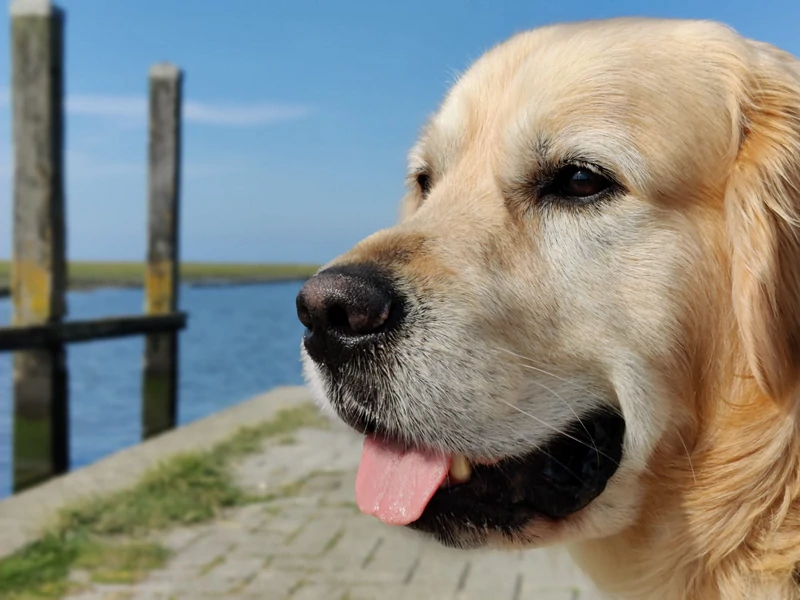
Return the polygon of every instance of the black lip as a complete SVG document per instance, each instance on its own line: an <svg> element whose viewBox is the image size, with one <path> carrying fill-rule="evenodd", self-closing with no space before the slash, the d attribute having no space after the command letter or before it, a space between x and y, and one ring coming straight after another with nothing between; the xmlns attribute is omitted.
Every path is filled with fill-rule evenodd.
<svg viewBox="0 0 800 600"><path fill-rule="evenodd" d="M535 518L562 519L584 508L602 493L622 460L625 421L617 411L602 409L589 414L569 426L565 433L554 438L543 448L520 457L505 459L494 465L474 465L471 478L467 483L440 489L432 498L421 517L408 527L433 535L448 546L482 545L487 534L494 532L512 538Z"/></svg>

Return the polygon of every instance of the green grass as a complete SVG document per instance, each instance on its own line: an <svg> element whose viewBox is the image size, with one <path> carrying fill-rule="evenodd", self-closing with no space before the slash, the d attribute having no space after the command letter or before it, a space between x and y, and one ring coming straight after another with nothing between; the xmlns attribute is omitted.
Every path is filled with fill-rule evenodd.
<svg viewBox="0 0 800 600"><path fill-rule="evenodd" d="M106 497L102 497L62 512L59 527L68 530L88 530L94 534L110 536L139 536L151 531L165 529L174 525L189 525L209 520L219 513L221 509L243 503L247 498L235 485L224 462L217 457L204 453L176 456L145 475L138 485L131 489Z"/></svg>
<svg viewBox="0 0 800 600"><path fill-rule="evenodd" d="M258 450L266 440L283 438L304 427L324 427L326 422L312 405L279 411L270 421L243 429L208 451L180 455L170 458L148 473L130 489L81 503L61 511L52 529L37 542L0 562L0 600L26 600L30 598L58 598L69 590L68 575L73 568L80 568L90 572L93 580L107 582L133 582L148 570L160 566L168 557L168 551L160 545L142 540L144 534L181 525L192 525L212 519L224 509L261 499L249 495L236 486L231 467L235 460Z"/></svg>
<svg viewBox="0 0 800 600"><path fill-rule="evenodd" d="M309 277L318 269L318 265L267 263L204 263L182 262L180 270L181 280L188 283L198 283L210 281L242 282L279 280L280 279ZM71 287L121 286L143 285L145 266L143 262L69 262L68 276ZM10 279L10 261L0 261L0 288L8 287Z"/></svg>
<svg viewBox="0 0 800 600"><path fill-rule="evenodd" d="M45 597L57 597L66 592L68 588L67 577L72 566L77 560L85 543L83 539L53 533L49 534L39 541L0 562L0 597L10 599L34 597L38 595Z"/></svg>
<svg viewBox="0 0 800 600"><path fill-rule="evenodd" d="M12 600L24 600L36 598L57 598L81 586L76 582L72 582L67 578L73 568L82 569L90 573L91 580L100 583L132 583L138 580L148 571L163 566L169 556L168 550L157 543L142 541L109 541L91 537L82 532L60 532L49 534L23 551L0 562L0 598Z"/></svg>
<svg viewBox="0 0 800 600"><path fill-rule="evenodd" d="M140 579L149 571L163 566L171 555L167 549L157 543L142 541L129 541L125 543L103 543L95 541L83 547L75 562L76 568L85 569L91 573L91 580L98 583L113 584L127 584L134 583Z"/></svg>

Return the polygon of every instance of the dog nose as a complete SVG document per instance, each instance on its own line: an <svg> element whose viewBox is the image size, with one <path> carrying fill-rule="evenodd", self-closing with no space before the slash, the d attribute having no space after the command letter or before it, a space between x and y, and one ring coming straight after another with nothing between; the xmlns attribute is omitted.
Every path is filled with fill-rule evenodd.
<svg viewBox="0 0 800 600"><path fill-rule="evenodd" d="M335 367L341 365L348 359L353 350L375 341L376 335L388 331L397 321L395 313L397 308L396 295L390 280L384 273L375 267L367 265L349 265L327 269L310 278L302 287L297 297L297 311L299 319L307 329L304 338L304 346L314 361Z"/></svg>

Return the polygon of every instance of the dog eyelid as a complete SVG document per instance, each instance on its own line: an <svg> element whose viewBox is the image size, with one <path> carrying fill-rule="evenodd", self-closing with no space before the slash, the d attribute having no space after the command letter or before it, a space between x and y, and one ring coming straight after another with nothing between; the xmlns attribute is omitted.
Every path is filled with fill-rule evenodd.
<svg viewBox="0 0 800 600"><path fill-rule="evenodd" d="M417 188L423 198L427 196L432 186L432 178L430 172L426 169L416 169L410 172L408 176L408 185Z"/></svg>

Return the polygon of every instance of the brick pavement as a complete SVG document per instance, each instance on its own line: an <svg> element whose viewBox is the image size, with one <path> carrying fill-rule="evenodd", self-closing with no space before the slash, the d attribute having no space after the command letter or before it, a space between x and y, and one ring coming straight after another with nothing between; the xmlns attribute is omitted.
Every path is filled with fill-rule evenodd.
<svg viewBox="0 0 800 600"><path fill-rule="evenodd" d="M289 444L286 440L272 442L237 466L237 477L242 486L261 494L272 493L274 499L231 510L218 520L189 529L173 530L156 538L174 552L166 566L135 585L95 585L69 598L73 600L208 599L212 598L290 600L473 600L593 600L600 599L562 551L492 552L466 552L447 549L408 530L386 526L358 512L354 502L355 469L362 448L359 437L336 427L329 431L307 429L297 432ZM76 571L72 577L86 581L86 575Z"/></svg>

